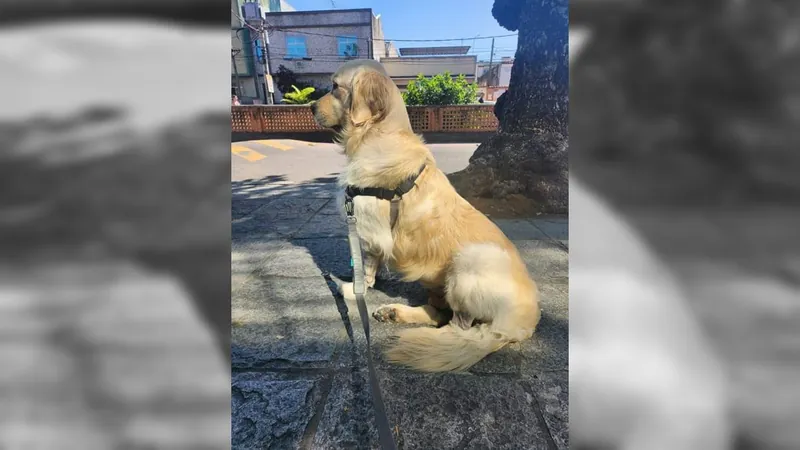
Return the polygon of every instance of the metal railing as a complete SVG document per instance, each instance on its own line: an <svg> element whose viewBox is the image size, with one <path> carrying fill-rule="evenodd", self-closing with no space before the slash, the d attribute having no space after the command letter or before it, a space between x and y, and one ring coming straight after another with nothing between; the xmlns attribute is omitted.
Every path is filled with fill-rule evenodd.
<svg viewBox="0 0 800 450"><path fill-rule="evenodd" d="M414 132L418 133L431 132L492 132L497 130L498 122L493 111L493 105L449 105L447 106L408 106L407 110ZM245 106L231 106L232 132L283 133L320 132L325 130L316 124L310 109L307 105L249 105Z"/></svg>

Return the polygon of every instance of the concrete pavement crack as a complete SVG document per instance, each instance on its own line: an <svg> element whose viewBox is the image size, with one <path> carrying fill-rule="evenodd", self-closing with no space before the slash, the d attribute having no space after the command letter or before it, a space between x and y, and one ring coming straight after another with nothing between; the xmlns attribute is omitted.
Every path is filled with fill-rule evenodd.
<svg viewBox="0 0 800 450"><path fill-rule="evenodd" d="M310 215L309 219L297 228L297 230L287 236L289 240L295 239L295 235L304 227L313 220L313 218L317 216L317 214L325 208L330 202L334 201L334 199L327 199L319 208Z"/></svg>
<svg viewBox="0 0 800 450"><path fill-rule="evenodd" d="M320 398L313 414L305 430L299 446L302 449L312 449L314 438L316 434L318 427L324 413L330 391L331 391L334 377L333 375L328 375L320 382Z"/></svg>
<svg viewBox="0 0 800 450"><path fill-rule="evenodd" d="M525 383L520 384L525 392L526 391L532 398L534 408L534 412L537 418L537 420L545 431L548 449L553 450L557 450L558 448L552 435L552 433L544 418L538 398L530 386Z"/></svg>

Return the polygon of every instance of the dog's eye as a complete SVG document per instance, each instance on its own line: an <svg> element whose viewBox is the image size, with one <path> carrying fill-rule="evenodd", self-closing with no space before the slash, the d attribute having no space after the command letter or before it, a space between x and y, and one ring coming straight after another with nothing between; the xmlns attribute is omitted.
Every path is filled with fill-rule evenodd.
<svg viewBox="0 0 800 450"><path fill-rule="evenodd" d="M338 89L338 85L337 83L333 83L332 88L332 90L334 90Z"/></svg>

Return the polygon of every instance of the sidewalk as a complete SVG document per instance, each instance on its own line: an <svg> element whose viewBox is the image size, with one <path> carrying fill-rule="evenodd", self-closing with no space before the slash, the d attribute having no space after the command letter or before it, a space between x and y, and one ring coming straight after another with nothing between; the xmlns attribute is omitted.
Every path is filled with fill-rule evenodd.
<svg viewBox="0 0 800 450"><path fill-rule="evenodd" d="M275 176L257 181L233 182L232 217L232 448L378 448L364 355L365 343L356 307L333 295L335 287L329 286L321 275L324 270L347 280L351 275L345 225L333 200L336 187L331 178L300 184L286 182ZM400 449L539 449L568 448L568 376L568 242L566 218L550 217L534 219L498 220L498 224L516 244L541 288L543 318L533 339L510 346L479 363L467 374L419 374L390 365L383 360L381 348L399 325L372 322L373 352L391 425ZM425 303L425 295L421 287L388 279L385 273L366 298L369 310L390 302Z"/></svg>

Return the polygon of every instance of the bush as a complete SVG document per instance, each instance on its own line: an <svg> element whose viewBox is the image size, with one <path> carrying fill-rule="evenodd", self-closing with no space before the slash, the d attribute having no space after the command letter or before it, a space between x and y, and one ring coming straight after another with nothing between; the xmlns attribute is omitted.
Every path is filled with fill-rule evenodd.
<svg viewBox="0 0 800 450"><path fill-rule="evenodd" d="M297 75L291 70L282 65L280 65L276 73L273 75L277 89L285 96L288 92L290 94L295 93L294 88L296 87L301 91L310 87L315 89L307 96L311 100L318 100L330 91L328 88L321 88L311 83L300 81L297 79Z"/></svg>
<svg viewBox="0 0 800 450"><path fill-rule="evenodd" d="M419 74L416 80L412 81L408 84L406 92L402 93L406 105L453 105L474 103L477 99L478 91L478 86L474 83L468 83L464 75L460 74L454 79L449 72L445 72L426 79L422 74Z"/></svg>
<svg viewBox="0 0 800 450"><path fill-rule="evenodd" d="M292 92L292 86L297 86L304 87L298 82L296 74L291 70L282 65L280 65L277 71L273 76L277 88L282 94L286 94L288 92Z"/></svg>

